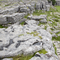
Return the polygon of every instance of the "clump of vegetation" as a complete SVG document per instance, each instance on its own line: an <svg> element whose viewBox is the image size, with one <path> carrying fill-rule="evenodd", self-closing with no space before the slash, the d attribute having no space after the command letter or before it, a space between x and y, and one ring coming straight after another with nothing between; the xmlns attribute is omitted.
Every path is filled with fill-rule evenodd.
<svg viewBox="0 0 60 60"><path fill-rule="evenodd" d="M60 11L60 6L55 6L58 11L59 13Z"/></svg>
<svg viewBox="0 0 60 60"><path fill-rule="evenodd" d="M60 41L60 36L56 36L58 37L52 37L52 40L59 41Z"/></svg>
<svg viewBox="0 0 60 60"><path fill-rule="evenodd" d="M54 20L57 22L59 22L59 20L57 19Z"/></svg>
<svg viewBox="0 0 60 60"><path fill-rule="evenodd" d="M57 37L52 37L52 40L59 41L60 41L60 36L57 35L60 34L60 32L59 32L57 33L56 34Z"/></svg>
<svg viewBox="0 0 60 60"><path fill-rule="evenodd" d="M0 28L7 28L7 25L6 27L2 25L0 25Z"/></svg>
<svg viewBox="0 0 60 60"><path fill-rule="evenodd" d="M4 26L0 25L0 28L4 28Z"/></svg>
<svg viewBox="0 0 60 60"><path fill-rule="evenodd" d="M55 5L56 1L55 0L48 0L49 3L52 1L52 5Z"/></svg>
<svg viewBox="0 0 60 60"><path fill-rule="evenodd" d="M55 50L55 54L57 55L57 51L56 53L57 49L53 43L53 46Z"/></svg>
<svg viewBox="0 0 60 60"><path fill-rule="evenodd" d="M40 26L42 24L40 23L37 25Z"/></svg>
<svg viewBox="0 0 60 60"><path fill-rule="evenodd" d="M51 28L52 32L54 29L55 28Z"/></svg>
<svg viewBox="0 0 60 60"><path fill-rule="evenodd" d="M46 31L47 27L46 25L44 29L45 29Z"/></svg>
<svg viewBox="0 0 60 60"><path fill-rule="evenodd" d="M41 55L42 53L45 54L48 52L44 49L43 49L39 51L38 51Z"/></svg>
<svg viewBox="0 0 60 60"><path fill-rule="evenodd" d="M33 56L32 55L24 56L23 55L19 56L13 57L13 60L28 60L32 58Z"/></svg>
<svg viewBox="0 0 60 60"><path fill-rule="evenodd" d="M56 33L56 35L60 34L60 31Z"/></svg>
<svg viewBox="0 0 60 60"><path fill-rule="evenodd" d="M42 14L43 14L45 13L41 10L35 10L32 15L37 15L38 16Z"/></svg>
<svg viewBox="0 0 60 60"><path fill-rule="evenodd" d="M30 15L28 14L23 17L27 19L27 17Z"/></svg>
<svg viewBox="0 0 60 60"><path fill-rule="evenodd" d="M26 24L25 23L25 20L24 22L19 23L22 25Z"/></svg>
<svg viewBox="0 0 60 60"><path fill-rule="evenodd" d="M10 6L10 4L6 4L5 7L8 6Z"/></svg>
<svg viewBox="0 0 60 60"><path fill-rule="evenodd" d="M55 0L51 0L53 5L55 5L56 1Z"/></svg>
<svg viewBox="0 0 60 60"><path fill-rule="evenodd" d="M40 39L42 39L42 36L39 36Z"/></svg>
<svg viewBox="0 0 60 60"><path fill-rule="evenodd" d="M38 36L38 35L39 33L35 31L30 33L28 32L26 33L34 36L37 36L41 39L42 39L42 36Z"/></svg>

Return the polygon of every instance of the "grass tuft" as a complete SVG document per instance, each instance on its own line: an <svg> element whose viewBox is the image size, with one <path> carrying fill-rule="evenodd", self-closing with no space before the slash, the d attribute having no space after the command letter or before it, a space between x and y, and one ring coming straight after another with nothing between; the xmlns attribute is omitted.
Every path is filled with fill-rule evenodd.
<svg viewBox="0 0 60 60"><path fill-rule="evenodd" d="M55 50L55 54L57 55L57 51L56 53L57 49L55 46L55 44L53 44L53 46Z"/></svg>

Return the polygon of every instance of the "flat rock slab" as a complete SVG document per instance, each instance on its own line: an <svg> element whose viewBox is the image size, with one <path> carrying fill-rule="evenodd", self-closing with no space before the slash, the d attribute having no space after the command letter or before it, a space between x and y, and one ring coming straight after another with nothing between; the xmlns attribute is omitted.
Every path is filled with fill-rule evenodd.
<svg viewBox="0 0 60 60"><path fill-rule="evenodd" d="M14 60L11 58L3 58L5 59L1 59L4 60Z"/></svg>
<svg viewBox="0 0 60 60"><path fill-rule="evenodd" d="M45 15L36 16L30 15L32 16L28 16L27 18L35 20L46 19L47 16Z"/></svg>
<svg viewBox="0 0 60 60"><path fill-rule="evenodd" d="M51 53L55 54L51 39L52 39L52 38L51 34L43 29L40 28L40 26L38 26L36 21L34 20L27 20L26 23L28 24L21 26L23 25L15 24L11 26L6 29L2 28L4 29L0 29L0 58L6 57L15 56L19 54L22 55L20 54L26 55L33 54L38 51L44 48L48 53L49 54L53 54Z"/></svg>
<svg viewBox="0 0 60 60"><path fill-rule="evenodd" d="M8 14L12 14L18 12L20 6L18 5L19 6L15 6L11 8L5 8L4 10L0 10L0 14L5 14L3 15Z"/></svg>
<svg viewBox="0 0 60 60"><path fill-rule="evenodd" d="M0 15L0 24L4 25L5 24L11 23L15 23L21 20L22 18L23 20L23 17L27 14L23 13L15 13L11 15Z"/></svg>
<svg viewBox="0 0 60 60"><path fill-rule="evenodd" d="M36 53L36 55L29 60L59 60L57 56L52 54L53 55L46 54L42 54Z"/></svg>
<svg viewBox="0 0 60 60"><path fill-rule="evenodd" d="M11 15L6 15L7 21L9 23L13 23L18 22L21 18L22 20L25 15L25 13L15 13Z"/></svg>
<svg viewBox="0 0 60 60"><path fill-rule="evenodd" d="M28 8L20 8L20 12L30 13L30 9Z"/></svg>
<svg viewBox="0 0 60 60"><path fill-rule="evenodd" d="M0 24L7 24L6 17L5 15L0 15Z"/></svg>

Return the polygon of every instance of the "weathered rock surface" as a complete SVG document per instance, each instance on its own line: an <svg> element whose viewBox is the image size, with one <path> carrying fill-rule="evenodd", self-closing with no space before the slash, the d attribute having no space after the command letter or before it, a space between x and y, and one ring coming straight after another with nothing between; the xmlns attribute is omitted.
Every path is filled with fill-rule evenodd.
<svg viewBox="0 0 60 60"><path fill-rule="evenodd" d="M11 58L3 58L5 59L1 59L4 60L14 60Z"/></svg>
<svg viewBox="0 0 60 60"><path fill-rule="evenodd" d="M19 22L22 18L23 20L23 17L27 14L23 13L15 13L11 15L0 15L0 24L4 25L10 23L14 23Z"/></svg>
<svg viewBox="0 0 60 60"><path fill-rule="evenodd" d="M32 16L29 16L26 18L36 20L41 22L42 23L47 23L47 16L45 15L36 16L30 15Z"/></svg>
<svg viewBox="0 0 60 60"><path fill-rule="evenodd" d="M51 54L55 55L54 46L53 48L52 40L51 42L52 37L50 33L42 29L38 26L36 21L32 20L27 20L26 22L27 24L23 26L18 24L15 24L11 26L6 29L2 28L4 29L0 29L0 58L4 57L8 57L13 56L20 54L20 55L23 54L24 55L33 54L38 51L42 49L45 49L49 55L53 55Z"/></svg>
<svg viewBox="0 0 60 60"><path fill-rule="evenodd" d="M20 24L16 23L17 22L21 23L21 22L26 20L24 18L22 21L22 18L27 14L25 13L31 14L29 13L33 13L34 10L40 10L49 11L50 7L50 4L49 6L46 0L46 2L44 1L35 2L35 1L30 2L32 1L27 1L23 0L26 2L21 3L23 2L19 3L22 5L15 6L10 8L6 8L5 10L5 7L3 11L1 8L0 12L1 16L0 14L0 24L4 25L5 24L11 23L15 23L17 24L15 24L11 26L6 29L5 28L1 29L0 30L0 58L2 58L6 57L5 59L2 60L14 60L12 59L13 58L9 59L7 57L14 56L18 55L18 54L22 55L20 54L26 55L33 54L38 51L44 49L48 52L44 55L44 54L35 53L37 54L32 58L29 60L58 60L58 58L55 54L55 51L51 40L52 38L51 34L45 30L41 28L41 27L36 24L39 24L35 21L33 20L38 20L42 23L47 23L47 20L46 15L35 16L31 16L33 15L27 17L32 20L27 20L26 23L28 24L21 26L23 25L18 25Z"/></svg>
<svg viewBox="0 0 60 60"><path fill-rule="evenodd" d="M18 5L19 6L15 6L11 8L6 8L2 10L0 10L0 14L5 14L3 15L8 14L12 14L18 12L20 6Z"/></svg>
<svg viewBox="0 0 60 60"><path fill-rule="evenodd" d="M6 17L7 16L4 16L0 15L0 24L7 24Z"/></svg>
<svg viewBox="0 0 60 60"><path fill-rule="evenodd" d="M60 60L60 41L53 41L53 44L54 42L56 49L57 47L57 54L59 58L59 60Z"/></svg>
<svg viewBox="0 0 60 60"><path fill-rule="evenodd" d="M46 11L50 11L50 5L46 5Z"/></svg>
<svg viewBox="0 0 60 60"><path fill-rule="evenodd" d="M13 6L9 6L9 3L8 4L4 6L4 8L1 8L1 10L0 10L0 24L3 25L8 23L14 23L20 20L19 19L21 19L21 15L19 13L26 13L26 14L30 14L33 13L35 10L44 10L45 11L46 10L46 11L49 11L50 8L50 5L48 5L46 4L46 1L31 1L29 0L29 1L25 1L25 2L23 1L23 2L18 1L21 3L17 4ZM31 19L41 19L41 16L38 17L36 16ZM44 19L41 21L42 23L46 23L47 22L46 19ZM7 16L8 21L6 21L6 18L5 15ZM18 13L18 14L17 13ZM8 15L8 16L7 15ZM2 16L2 17L1 17ZM20 16L20 17L19 16ZM23 17L23 16L22 17ZM18 18L18 19L17 19Z"/></svg>
<svg viewBox="0 0 60 60"><path fill-rule="evenodd" d="M52 54L53 55L46 54L42 54L36 53L36 55L29 60L59 60L57 56Z"/></svg>

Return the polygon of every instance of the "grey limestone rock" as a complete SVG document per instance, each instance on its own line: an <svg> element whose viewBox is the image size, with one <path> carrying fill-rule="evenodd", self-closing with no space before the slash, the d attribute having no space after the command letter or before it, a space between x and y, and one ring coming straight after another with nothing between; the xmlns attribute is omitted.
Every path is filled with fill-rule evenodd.
<svg viewBox="0 0 60 60"><path fill-rule="evenodd" d="M45 19L39 21L42 23L47 23L47 20Z"/></svg>
<svg viewBox="0 0 60 60"><path fill-rule="evenodd" d="M28 8L20 8L20 12L30 13L30 9Z"/></svg>
<svg viewBox="0 0 60 60"><path fill-rule="evenodd" d="M0 15L0 24L7 24L6 17L5 15Z"/></svg>
<svg viewBox="0 0 60 60"><path fill-rule="evenodd" d="M26 4L26 5L30 10L31 14L34 10L35 12L35 8L29 4Z"/></svg>
<svg viewBox="0 0 60 60"><path fill-rule="evenodd" d="M14 23L20 21L22 18L23 20L23 18L25 15L25 13L15 13L11 15L6 15L7 22L10 23Z"/></svg>
<svg viewBox="0 0 60 60"><path fill-rule="evenodd" d="M29 60L59 60L57 56L55 55L43 54L36 53L36 55Z"/></svg>
<svg viewBox="0 0 60 60"><path fill-rule="evenodd" d="M50 5L46 5L46 11L50 11Z"/></svg>
<svg viewBox="0 0 60 60"><path fill-rule="evenodd" d="M25 13L15 13L11 15L7 14L8 15L0 15L0 23L1 25L5 25L9 23L15 23L21 21L22 18L23 20L23 17L27 14Z"/></svg>
<svg viewBox="0 0 60 60"><path fill-rule="evenodd" d="M40 10L40 3L36 3L36 10Z"/></svg>
<svg viewBox="0 0 60 60"><path fill-rule="evenodd" d="M14 60L11 58L3 58L5 59L1 59L4 60Z"/></svg>
<svg viewBox="0 0 60 60"><path fill-rule="evenodd" d="M38 51L42 49L42 48L47 49L48 53L51 54L54 50L51 39L52 39L52 38L51 34L43 29L42 29L38 26L36 21L34 20L27 20L26 22L27 24L23 26L18 24L15 24L11 26L6 29L0 29L0 58L6 57L15 56L19 54L21 55L22 54L26 55L33 54ZM32 33L35 32L34 34L30 34L28 33ZM35 36L33 35L38 34ZM38 37L41 36L41 38Z"/></svg>
<svg viewBox="0 0 60 60"><path fill-rule="evenodd" d="M31 15L27 17L27 18L35 20L40 20L41 19L45 20L47 16L45 15L35 16Z"/></svg>

